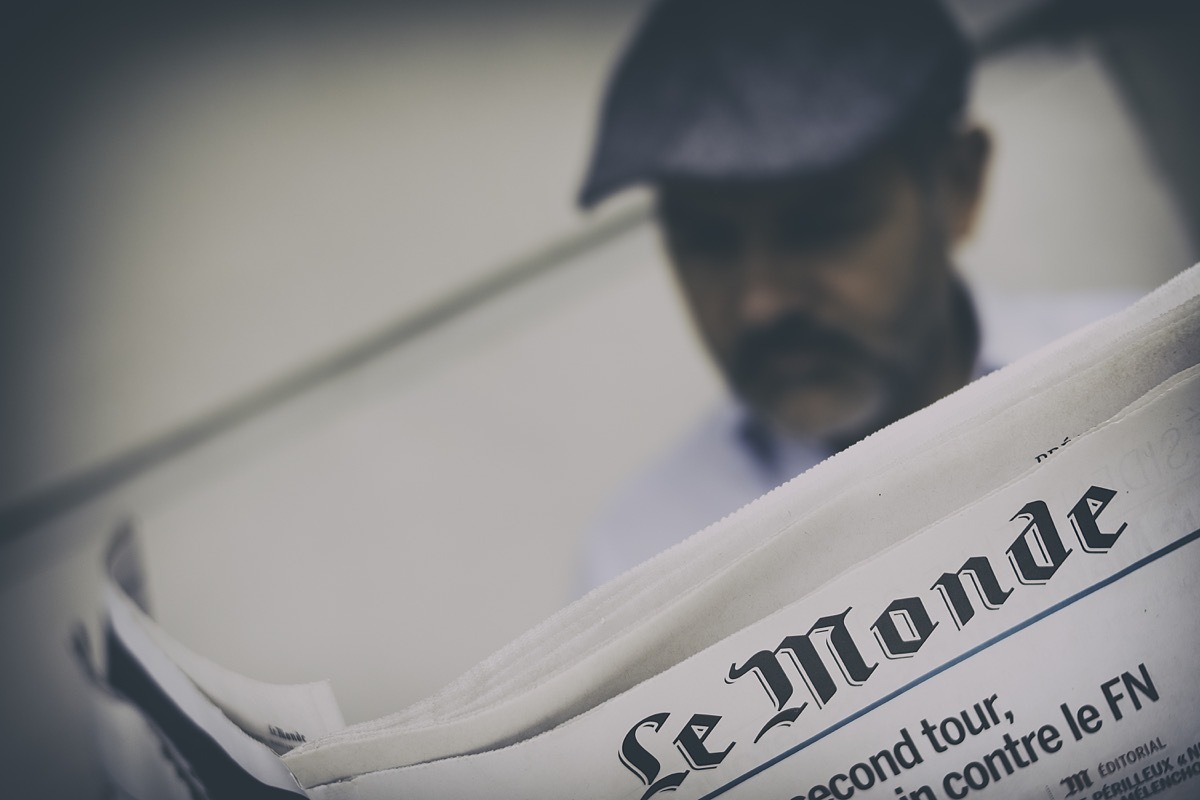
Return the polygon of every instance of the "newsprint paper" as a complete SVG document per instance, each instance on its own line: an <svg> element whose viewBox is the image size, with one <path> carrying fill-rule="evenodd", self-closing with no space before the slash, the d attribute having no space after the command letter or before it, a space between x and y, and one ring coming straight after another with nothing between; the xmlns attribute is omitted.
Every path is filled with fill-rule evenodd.
<svg viewBox="0 0 1200 800"><path fill-rule="evenodd" d="M1134 306L993 374L865 440L560 612L430 698L390 717L346 728L327 685L268 686L227 671L180 646L139 607L134 544L124 536L111 553L107 674L97 677L97 718L114 787L129 797L488 798L858 800L1001 798L1097 800L1200 797L1200 450L1200 268L1193 268Z"/></svg>

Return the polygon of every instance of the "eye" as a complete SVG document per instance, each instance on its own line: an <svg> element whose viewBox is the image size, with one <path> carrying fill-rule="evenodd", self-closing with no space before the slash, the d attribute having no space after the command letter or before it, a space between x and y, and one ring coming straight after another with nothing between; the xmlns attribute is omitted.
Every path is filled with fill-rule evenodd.
<svg viewBox="0 0 1200 800"><path fill-rule="evenodd" d="M688 212L663 210L662 222L669 247L677 257L713 262L729 261L737 257L742 245L742 238L736 225L717 216Z"/></svg>
<svg viewBox="0 0 1200 800"><path fill-rule="evenodd" d="M804 208L791 209L777 221L776 235L779 244L789 250L806 251L836 249L850 244L873 229L881 219L883 210L881 203L863 198L844 199L838 198L825 203L820 202L806 203Z"/></svg>

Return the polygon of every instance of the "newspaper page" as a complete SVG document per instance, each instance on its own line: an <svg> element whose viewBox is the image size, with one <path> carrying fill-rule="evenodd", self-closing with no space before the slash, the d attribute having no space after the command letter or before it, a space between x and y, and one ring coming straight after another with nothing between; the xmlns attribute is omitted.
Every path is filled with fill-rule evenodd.
<svg viewBox="0 0 1200 800"><path fill-rule="evenodd" d="M817 800L857 798L1187 798L1200 793L1200 683L1197 678L1200 539L1200 372L1191 368L1098 428L1034 458L1030 472L825 585L819 590L550 733L499 750L390 770L310 789L312 797L470 797L486 786L489 797L648 798L667 793L676 798L742 797Z"/></svg>
<svg viewBox="0 0 1200 800"><path fill-rule="evenodd" d="M1196 575L1200 558L1200 373L1197 364L1200 274L1195 268L1127 313L891 427L680 547L555 616L428 700L390 717L346 728L327 685L276 687L236 675L184 649L153 622L137 604L138 586L115 557L109 590L109 722L128 742L168 740L172 769L216 796L307 796L319 798L677 798L752 797L809 800L860 798L1182 798L1200 795L1200 694L1193 663L1200 652ZM141 757L132 746L109 749L133 787Z"/></svg>

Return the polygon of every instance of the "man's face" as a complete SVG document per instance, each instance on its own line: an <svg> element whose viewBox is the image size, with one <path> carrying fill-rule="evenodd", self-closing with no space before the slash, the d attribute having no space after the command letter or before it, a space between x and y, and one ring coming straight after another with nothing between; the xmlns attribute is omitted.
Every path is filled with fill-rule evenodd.
<svg viewBox="0 0 1200 800"><path fill-rule="evenodd" d="M659 212L668 251L702 337L737 394L753 409L786 432L846 444L946 394L956 386L942 387L948 359L955 358L953 275L947 252L950 238L936 191L897 158L879 156L822 179L769 183L668 183L659 188Z"/></svg>

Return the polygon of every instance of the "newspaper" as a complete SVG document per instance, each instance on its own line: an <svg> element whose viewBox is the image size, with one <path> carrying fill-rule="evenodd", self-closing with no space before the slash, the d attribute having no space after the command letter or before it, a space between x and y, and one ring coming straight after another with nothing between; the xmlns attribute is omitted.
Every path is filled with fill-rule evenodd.
<svg viewBox="0 0 1200 800"><path fill-rule="evenodd" d="M310 687L260 688L185 651L113 585L110 647L129 656L255 786L317 798L445 797L708 798L1051 798L1194 797L1200 788L1200 690L1193 665L1200 653L1199 588L1191 580L1200 562L1200 272L1195 267L1137 305L991 376L875 435L566 609L421 704L378 721L342 728L332 697Z"/></svg>
<svg viewBox="0 0 1200 800"><path fill-rule="evenodd" d="M122 794L140 799L176 796L164 789L169 785L191 797L305 797L305 793L278 756L297 744L345 727L328 683L281 686L255 681L223 668L191 652L165 633L140 607L138 553L130 531L123 531L110 548L105 604L107 611L107 673L96 693L95 709L103 758L110 781Z"/></svg>

